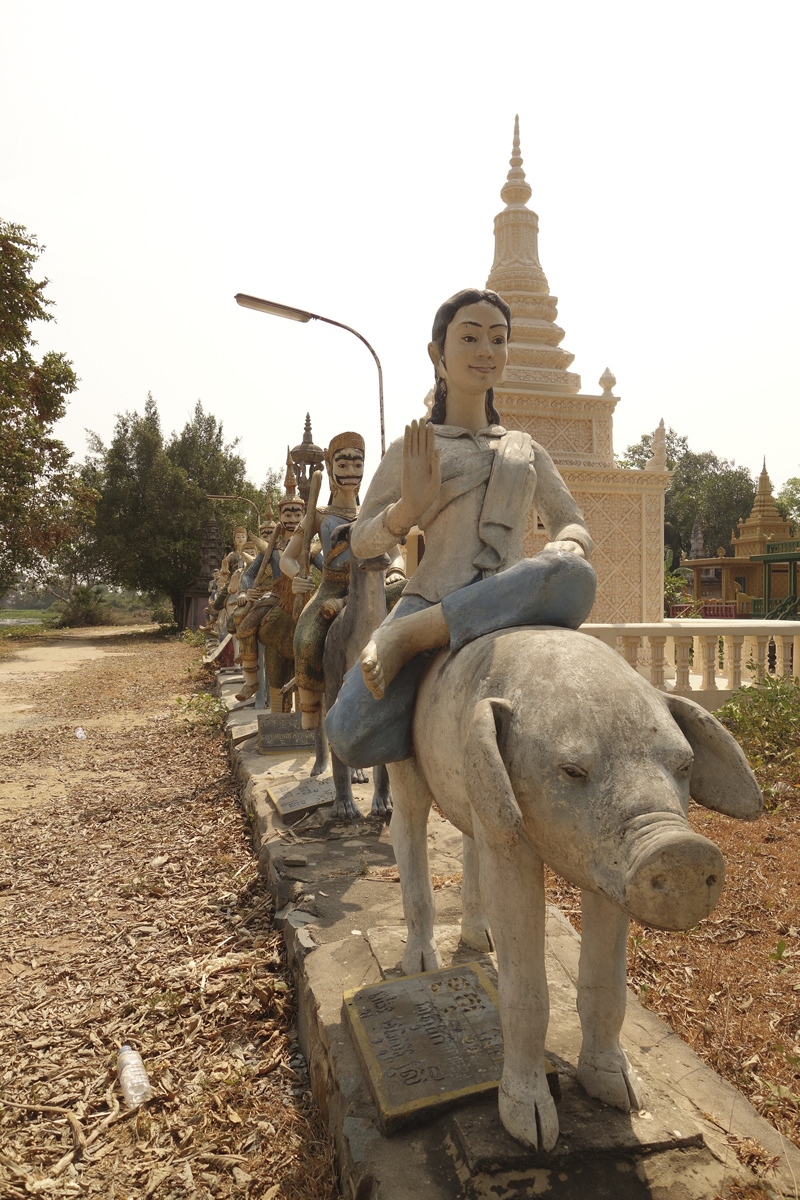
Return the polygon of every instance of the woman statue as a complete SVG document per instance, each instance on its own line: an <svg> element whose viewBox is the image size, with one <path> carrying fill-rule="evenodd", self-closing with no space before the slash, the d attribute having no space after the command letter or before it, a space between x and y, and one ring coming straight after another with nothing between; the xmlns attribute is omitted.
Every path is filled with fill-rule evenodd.
<svg viewBox="0 0 800 1200"><path fill-rule="evenodd" d="M446 646L456 650L483 634L518 625L545 624L576 628L586 619L594 601L596 577L587 560L593 547L584 519L549 455L524 432L503 429L494 406L493 386L502 380L511 328L511 310L498 294L488 290L466 289L447 300L437 312L428 351L437 377L430 419L412 423L388 450L374 475L351 535L352 552L363 559L380 555L417 525L425 534L425 554L399 602L363 650L360 665L348 672L337 701L326 718L326 729L335 754L352 767L400 761L411 753L411 725L416 689L433 652ZM523 539L532 503L551 540L537 556L525 559Z"/></svg>

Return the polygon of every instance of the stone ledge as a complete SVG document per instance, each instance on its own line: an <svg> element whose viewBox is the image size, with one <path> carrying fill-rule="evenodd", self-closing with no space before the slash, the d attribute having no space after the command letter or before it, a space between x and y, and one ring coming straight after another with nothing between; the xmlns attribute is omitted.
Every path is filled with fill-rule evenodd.
<svg viewBox="0 0 800 1200"><path fill-rule="evenodd" d="M752 1138L779 1160L778 1174L769 1181L787 1195L794 1195L793 1178L800 1179L800 1152L755 1111L744 1096L703 1063L679 1037L630 993L621 1041L648 1088L648 1113L656 1113L662 1134L652 1142L627 1136L636 1122L588 1099L572 1082L580 1037L574 999L581 939L558 909L548 909L547 965L552 1007L547 1053L557 1064L578 1124L604 1125L603 1147L583 1139L576 1153L532 1156L504 1133L493 1100L461 1107L393 1137L384 1137L343 1013L343 991L379 982L398 971L404 935L402 906L387 826L370 816L353 825L332 824L329 806L281 819L267 795L268 772L310 772L314 754L259 755L253 739L230 741L230 756L252 826L259 867L281 912L283 932L298 992L298 1035L308 1065L313 1092L336 1143L342 1189L346 1200L450 1200L501 1195L551 1195L563 1200L658 1198L664 1200L710 1200L732 1177L753 1182L753 1176L739 1166L724 1133ZM437 936L446 963L478 960L493 974L493 958L459 947L460 889L456 883L436 890ZM434 812L428 833L432 873L446 878L460 873L461 836ZM370 810L371 785L353 785L356 802L364 814ZM216 684L223 697L239 685L224 676ZM622 1137L609 1138L610 1126L621 1121Z"/></svg>

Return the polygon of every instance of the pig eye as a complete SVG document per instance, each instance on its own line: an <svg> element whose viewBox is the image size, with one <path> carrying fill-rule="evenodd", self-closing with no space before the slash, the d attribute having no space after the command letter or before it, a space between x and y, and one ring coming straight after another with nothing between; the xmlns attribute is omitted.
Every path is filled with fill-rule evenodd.
<svg viewBox="0 0 800 1200"><path fill-rule="evenodd" d="M675 774L680 777L688 777L691 773L693 765L693 759L690 758L676 768Z"/></svg>
<svg viewBox="0 0 800 1200"><path fill-rule="evenodd" d="M561 764L560 769L569 777L573 779L586 779L588 774L586 770L572 763Z"/></svg>

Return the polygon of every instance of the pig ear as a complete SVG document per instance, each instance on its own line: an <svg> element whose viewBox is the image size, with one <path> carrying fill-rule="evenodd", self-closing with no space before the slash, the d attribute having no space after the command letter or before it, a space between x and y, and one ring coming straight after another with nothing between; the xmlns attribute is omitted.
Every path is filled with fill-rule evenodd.
<svg viewBox="0 0 800 1200"><path fill-rule="evenodd" d="M504 699L487 698L476 704L471 718L465 755L470 802L487 836L496 847L510 851L518 842L522 825L522 817L498 744L502 740L512 709L511 704Z"/></svg>
<svg viewBox="0 0 800 1200"><path fill-rule="evenodd" d="M727 815L746 820L756 819L763 812L763 797L754 775L740 746L719 721L698 704L686 697L664 692L663 697L673 717L694 751L695 758L690 783L691 796L700 804Z"/></svg>

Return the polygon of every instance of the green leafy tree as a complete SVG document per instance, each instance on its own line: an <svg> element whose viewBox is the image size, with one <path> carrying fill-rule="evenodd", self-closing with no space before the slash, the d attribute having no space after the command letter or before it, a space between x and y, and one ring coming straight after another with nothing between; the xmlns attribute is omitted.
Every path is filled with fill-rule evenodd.
<svg viewBox="0 0 800 1200"><path fill-rule="evenodd" d="M168 594L178 617L182 591L190 586L197 574L203 523L211 510L203 489L189 478L185 469L174 464L167 453L155 402L149 394L143 415L129 412L118 416L114 434L107 449L96 437L93 443L99 493L93 540L93 553L97 571L105 580L144 592Z"/></svg>
<svg viewBox="0 0 800 1200"><path fill-rule="evenodd" d="M691 547L691 534L695 520L699 517L708 556L715 556L718 546L724 546L728 554L733 553L730 547L731 535L740 518L749 517L755 495L755 484L748 470L710 452L696 453L690 450L687 437L670 428L666 432L667 465L673 472L665 497L665 544L672 553L672 571L680 567L681 553L688 554ZM643 469L651 455L652 435L644 434L637 443L629 446L617 462L620 467Z"/></svg>
<svg viewBox="0 0 800 1200"><path fill-rule="evenodd" d="M795 535L800 531L800 477L790 477L775 498L776 505L782 517L792 523Z"/></svg>
<svg viewBox="0 0 800 1200"><path fill-rule="evenodd" d="M156 403L149 393L143 415L129 412L118 416L113 438L107 447L94 435L91 442L92 455L84 470L100 494L95 523L82 547L77 549L94 568L96 578L153 595L168 595L177 623L181 623L181 594L196 581L205 524L212 514L216 516L224 544L231 546L233 528L240 523L257 533L256 515L248 500L263 514L266 496L246 479L244 460L235 452L236 442L225 443L222 425L198 403L193 416L181 432L164 439ZM208 500L208 494L239 496L239 502L216 502Z"/></svg>
<svg viewBox="0 0 800 1200"><path fill-rule="evenodd" d="M274 517L278 520L278 502L283 492L284 471L277 468L268 468L262 490L263 495L269 498Z"/></svg>
<svg viewBox="0 0 800 1200"><path fill-rule="evenodd" d="M695 519L699 518L707 556L715 556L719 546L725 547L727 554L732 554L731 536L740 518L746 519L750 514L755 496L756 486L748 470L710 452L696 453L687 451L678 462L668 488L665 500L665 518L678 532L683 551L688 554L691 544L691 534Z"/></svg>
<svg viewBox="0 0 800 1200"><path fill-rule="evenodd" d="M21 225L0 221L0 463L0 596L6 592L20 571L29 569L71 537L91 513L95 497L71 461L71 454L63 443L52 436L53 425L64 415L68 397L76 388L78 382L70 361L61 353L47 352L38 363L33 354L32 324L52 320L51 303L43 294L48 280L35 281L31 275L43 248Z"/></svg>

